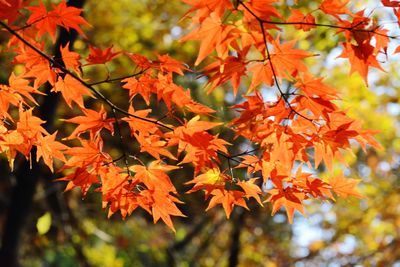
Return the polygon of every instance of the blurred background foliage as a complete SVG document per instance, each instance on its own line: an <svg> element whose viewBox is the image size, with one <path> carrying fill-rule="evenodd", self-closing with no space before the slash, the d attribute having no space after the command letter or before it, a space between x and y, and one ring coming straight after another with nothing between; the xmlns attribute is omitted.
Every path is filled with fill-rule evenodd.
<svg viewBox="0 0 400 267"><path fill-rule="evenodd" d="M350 166L335 165L336 170L344 169L347 175L361 179L359 189L366 197L361 200L339 200L335 203L314 201L307 206L307 217L296 216L294 224L289 224L283 212L271 218L268 204L264 209L253 204L250 212L236 209L231 219L226 220L222 210L217 208L204 213L205 205L201 193L182 198L187 204L183 211L189 218L175 220L176 236L163 224L153 225L151 218L144 213L136 212L124 221L117 215L107 219L106 212L102 211L99 196L93 191L83 200L79 190L60 194L61 213L54 213L45 196L62 185L55 182L51 187L41 184L37 190L31 214L27 217L20 258L23 266L100 266L104 267L141 266L338 266L353 266L359 264L366 266L400 266L400 92L399 57L383 58L386 73L371 71L370 88L366 87L357 73L349 77L349 64L343 59L335 59L341 52L335 45L340 39L332 29L320 28L304 34L288 26L282 34L282 39L299 39L298 46L320 55L307 60L313 72L325 76L327 83L341 92L344 99L337 104L344 106L354 118L361 119L366 128L380 130L377 138L385 149L379 151L354 148L354 155L344 154ZM84 15L92 26L87 32L89 44L104 48L112 46L115 51L123 50L155 58L157 54L168 54L193 66L198 46L192 42L182 44L178 40L187 30L189 22L181 19L188 8L178 1L154 0L136 0L100 1L86 0ZM204 93L204 78L196 79L197 71L192 72L177 81L187 87L198 100L218 110L218 116L228 119L231 115L226 108L241 99L221 88L208 95ZM115 73L121 76L132 73L131 62L123 56L112 62L85 70L92 80L102 80ZM0 224L4 219L8 193L13 184L12 179L1 178L1 196ZM115 103L123 103L125 98L116 92L115 84L103 84L101 88ZM74 45L74 49L84 54L88 53L87 40L77 40ZM299 1L305 12L315 9L314 3ZM271 88L260 88L265 96L271 96ZM58 112L73 117L63 105ZM161 106L152 112L161 116L165 110ZM59 123L60 131L70 132L72 130ZM178 181L189 178L178 176L173 179ZM248 81L244 80L241 86L245 88ZM188 188L179 187L181 193ZM224 131L223 136L232 134ZM324 22L325 18L321 17L319 21Z"/></svg>

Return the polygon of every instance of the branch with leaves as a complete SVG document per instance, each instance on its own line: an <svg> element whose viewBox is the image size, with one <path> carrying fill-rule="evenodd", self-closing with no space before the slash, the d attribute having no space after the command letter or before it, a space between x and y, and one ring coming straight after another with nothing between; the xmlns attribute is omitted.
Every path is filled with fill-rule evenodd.
<svg viewBox="0 0 400 267"><path fill-rule="evenodd" d="M303 165L315 170L323 162L331 172L334 160L342 160L341 150L351 150L350 142L356 140L365 150L368 145L380 147L373 137L374 131L364 130L359 122L352 119L334 103L340 99L335 89L310 72L304 60L316 54L297 48L295 40L283 41L278 32L279 26L291 25L302 31L310 31L317 27L335 28L344 38L342 57L350 60L351 72L358 72L367 81L369 67L381 68L377 58L380 54L387 55L388 44L397 40L363 12L355 12L346 7L347 1L323 1L317 10L333 19L333 24L317 23L312 11L304 15L295 5L291 6L291 16L285 19L278 1L199 1L183 0L191 6L186 16L192 20L194 28L181 41L197 40L200 44L196 65L206 62L201 74L208 77L207 92L231 82L234 95L243 94L244 102L233 104L232 111L238 115L229 122L215 122L213 109L195 101L188 90L174 82L174 77L181 76L189 70L186 65L166 55L157 55L154 60L126 51L114 52L112 47L102 49L88 45L89 55L84 58L66 46L61 48L62 64L46 53L46 42L54 42L57 27L76 30L86 40L82 27L89 27L88 23L81 15L82 9L66 6L65 1L47 8L41 1L37 7L21 1L0 1L0 26L10 34L7 52L16 54L12 63L22 67L22 71L10 73L9 84L1 85L0 128L0 149L8 158L11 168L16 154L22 154L29 160L42 160L53 171L63 171L66 175L59 180L68 181L66 191L79 186L84 196L92 186L102 193L103 208L108 208L109 216L118 211L125 217L140 207L150 213L156 223L160 218L173 230L172 216L184 216L176 204L182 204L169 172L189 168L194 168L193 178L187 181L192 187L187 193L203 191L209 202L207 210L221 204L228 218L236 205L246 208L248 200L253 199L262 206L264 201L272 203L272 214L284 207L291 223L295 210L304 213L303 201L312 198L327 200L338 197L361 196L356 190L357 180L346 178L340 174L324 180L304 170ZM49 133L41 126L44 122L35 116L36 94L42 94L41 89L45 83L51 84L53 93L61 93L67 108L79 110L83 115L60 119L76 126L69 136L57 137L57 132ZM132 65L131 75L109 75L105 80L93 81L85 77L85 67L108 63L119 57L127 57ZM126 110L113 103L100 89L103 83L110 83L117 94L126 95ZM121 157L113 158L104 148L104 133L115 135L118 140ZM249 142L252 146L244 152L230 155L228 146L240 138ZM225 140L216 132L222 125L234 131L235 140ZM266 88L277 91L278 96L275 101L265 101L262 93ZM166 111L162 119L153 118L152 112L156 104L165 106ZM245 168L247 173L244 177L234 177L233 168ZM398 16L399 5L381 1ZM284 83L291 84L294 89L291 93L281 90ZM37 148L37 159L30 159L30 150ZM89 102L102 103L95 109ZM127 145L133 141L137 148ZM223 169L224 161L229 166Z"/></svg>

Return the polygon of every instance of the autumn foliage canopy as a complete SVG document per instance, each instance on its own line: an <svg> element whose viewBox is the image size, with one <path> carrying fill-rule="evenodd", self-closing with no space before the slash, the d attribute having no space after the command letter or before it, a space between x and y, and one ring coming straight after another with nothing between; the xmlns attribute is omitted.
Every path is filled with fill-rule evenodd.
<svg viewBox="0 0 400 267"><path fill-rule="evenodd" d="M61 48L61 58L55 58L47 48L55 42L58 28L77 31L82 41L86 40L85 29L92 26L82 17L82 9L68 6L65 1L47 7L40 1L0 0L0 29L7 34L7 48L2 53L12 55L15 71L9 74L9 82L0 85L0 152L7 157L11 170L19 153L29 161L42 161L51 171L63 175L59 180L67 182L66 191L79 187L84 197L89 191L102 196L103 208L108 210L109 216L119 211L124 218L140 207L153 216L155 223L160 219L173 229L172 216L185 216L178 207L185 204L179 199L182 194L203 191L209 209L221 205L228 218L236 205L247 208L249 201L272 207L272 215L284 207L291 223L295 210L304 214L303 202L308 199L334 200L338 197L361 197L356 188L358 181L332 172L334 161L343 161L342 153L357 144L366 150L367 146L380 147L373 137L376 132L362 128L361 122L352 119L340 107L340 97L334 84L326 84L323 78L312 73L305 61L309 58L320 58L315 52L299 49L296 40L286 40L282 37L286 28L293 27L299 31L312 31L322 27L341 36L342 42L336 44L342 51L339 57L347 59L351 66L350 73L357 72L368 85L368 72L371 67L383 71L380 62L389 58L388 45L396 39L369 13L351 8L350 0L321 0L317 9L308 11L297 8L297 1L257 0L181 0L189 6L183 20L191 20L192 25L180 42L198 41L199 47L196 61L183 63L165 54L154 53L154 57L147 58L139 54L87 45L89 53L84 55L73 51L69 44ZM244 99L230 108L236 116L230 121L223 121L214 110L192 99L190 90L175 83L177 77L191 72L200 64L201 77L207 77L204 91L210 93L218 87L231 88L233 94ZM80 115L74 117L68 116L58 118L75 129L67 136L45 130L43 119L35 115L41 99L50 94L60 94L68 108L79 111ZM96 64L105 64L119 57L127 57L131 62L131 75L120 77L112 73L104 80L89 80L84 70ZM103 83L113 83L113 94L125 95L126 105L122 108L108 99L97 86ZM187 192L178 192L171 172L176 173L184 169L192 169L192 176L186 178ZM120 143L122 156L114 157L105 147L104 134L111 135ZM400 1L381 1L382 8L400 18ZM333 173L330 178L323 179L316 176L316 170L321 164ZM266 88L277 95L276 101L266 101L259 88ZM218 133L223 128L234 132L232 140L223 140ZM153 112L160 105L165 105L168 111L163 117L156 117ZM245 149L239 153L231 154L232 147L241 143ZM326 17L331 24L319 23L317 17ZM137 150L131 151L125 143L136 143ZM42 89L46 84L52 88L49 93ZM241 176L236 175L238 167L244 169ZM146 104L147 108L139 108L138 102Z"/></svg>

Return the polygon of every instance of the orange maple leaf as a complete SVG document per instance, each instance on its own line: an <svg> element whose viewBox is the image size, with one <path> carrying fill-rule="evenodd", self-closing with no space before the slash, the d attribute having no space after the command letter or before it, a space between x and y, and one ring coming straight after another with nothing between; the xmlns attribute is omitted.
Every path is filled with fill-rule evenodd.
<svg viewBox="0 0 400 267"><path fill-rule="evenodd" d="M315 22L315 18L311 13L304 15L300 10L294 9L292 12L291 16L287 19L287 22L296 23L301 22L298 24L296 24L294 25L296 29L301 29L304 31L308 31L316 27L315 25L311 25L317 23ZM301 24L301 23L303 23L305 24Z"/></svg>
<svg viewBox="0 0 400 267"><path fill-rule="evenodd" d="M205 19L210 16L211 13L216 13L220 18L223 15L225 10L233 8L232 1L228 0L221 0L217 1L213 0L182 0L182 2L192 6L186 13L184 17L189 13L196 11L197 11L197 13L193 19L195 22L200 23Z"/></svg>
<svg viewBox="0 0 400 267"><path fill-rule="evenodd" d="M139 132L138 134L134 133L135 138L139 142L140 146L140 152L146 152L148 153L155 158L159 160L160 159L160 155L162 155L174 160L177 160L175 156L170 153L166 148L168 147L168 142L164 140L163 139L162 141L158 135L153 135L145 136L143 135Z"/></svg>
<svg viewBox="0 0 400 267"><path fill-rule="evenodd" d="M66 47L60 47L61 54L63 63L64 63L66 68L69 68L74 70L75 72L80 73L80 69L79 68L81 65L80 61L79 63L80 57L80 56L78 53L70 51L69 48L69 42L64 46Z"/></svg>
<svg viewBox="0 0 400 267"><path fill-rule="evenodd" d="M12 72L9 78L9 87L11 91L23 96L28 99L35 104L38 105L38 104L34 98L33 99L32 93L37 94L46 95L35 88L31 86L30 85L30 81L27 79L25 79L23 74L18 76L17 76L13 73Z"/></svg>
<svg viewBox="0 0 400 267"><path fill-rule="evenodd" d="M55 40L56 30L57 26L61 26L68 30L72 28L72 29L76 30L79 34L85 36L80 26L83 25L91 26L80 14L83 10L75 7L67 6L66 1L62 0L59 4L53 6L53 10L48 12L42 1L39 2L39 6L35 7L31 7L27 8L32 12L27 22L29 24L34 24L38 31L37 33L40 38L44 33L49 33L53 40Z"/></svg>
<svg viewBox="0 0 400 267"><path fill-rule="evenodd" d="M216 13L210 13L212 14L202 22L201 26L197 28L191 32L181 39L181 41L194 40L200 40L201 43L197 59L196 60L195 65L198 65L202 61L215 49L217 52L218 56L223 58L227 56L228 50L228 46L230 42L236 39L236 33L238 33L237 29L231 25L226 25L222 24L221 18L216 15Z"/></svg>
<svg viewBox="0 0 400 267"><path fill-rule="evenodd" d="M131 105L130 104L128 111L132 116L122 118L122 120L128 123L131 130L131 136L134 136L135 132L136 134L141 133L143 137L144 136L148 136L157 132L158 130L157 126L153 123L139 118L145 118L147 119L149 114L151 111L151 109L139 110L135 110L133 106Z"/></svg>
<svg viewBox="0 0 400 267"><path fill-rule="evenodd" d="M104 163L108 163L113 160L109 155L102 151L103 149L103 141L98 137L93 140L87 140L78 138L82 145L81 147L72 147L65 151L65 154L71 156L66 162L64 167L87 167L92 164L94 168L102 167Z"/></svg>
<svg viewBox="0 0 400 267"><path fill-rule="evenodd" d="M326 99L328 99L331 97L337 98L337 94L336 90L329 86L328 86L322 82L323 78L317 78L312 75L309 73L305 73L302 77L297 79L297 81L294 85L294 87L301 89L306 95L306 96L311 97L317 96L322 97Z"/></svg>
<svg viewBox="0 0 400 267"><path fill-rule="evenodd" d="M194 184L192 188L188 191L185 193L190 193L195 192L201 190L205 190L205 198L208 198L210 194L214 189L219 188L224 188L226 180L231 180L225 175L221 174L219 169L217 168L211 168L213 169L209 169L205 172L195 177L191 180L185 183L186 184Z"/></svg>
<svg viewBox="0 0 400 267"><path fill-rule="evenodd" d="M396 0L383 0L381 1L384 6L391 7L400 7L400 1Z"/></svg>
<svg viewBox="0 0 400 267"><path fill-rule="evenodd" d="M35 144L37 148L37 161L39 161L41 157L42 158L43 158L44 163L49 167L52 172L54 171L53 166L53 159L56 158L64 162L66 161L63 151L64 151L69 148L69 147L55 140L57 133L58 132L56 132L51 135L43 136L40 135L36 143Z"/></svg>
<svg viewBox="0 0 400 267"><path fill-rule="evenodd" d="M50 134L41 126L41 125L46 122L37 117L33 115L33 108L24 111L21 107L19 110L19 120L17 123L17 130L24 136L29 139L33 139L37 138L43 134L48 135Z"/></svg>
<svg viewBox="0 0 400 267"><path fill-rule="evenodd" d="M319 7L324 13L329 14L339 19L341 17L337 16L341 14L346 14L351 15L352 13L346 6L349 2L349 0L324 0Z"/></svg>
<svg viewBox="0 0 400 267"><path fill-rule="evenodd" d="M207 91L209 93L215 89L216 87L221 85L227 82L227 81L231 81L233 87L234 95L236 96L238 88L240 84L241 77L245 75L246 69L246 65L244 61L240 58L231 56L229 56L224 59L219 58L211 64L205 67L203 70L204 75L210 75L209 83L209 87Z"/></svg>
<svg viewBox="0 0 400 267"><path fill-rule="evenodd" d="M222 205L225 212L227 218L229 219L231 213L235 205L237 205L247 209L248 210L247 204L243 198L245 195L245 193L240 191L234 190L226 190L222 188L219 188L214 190L210 193L212 196L206 211L214 207L218 204Z"/></svg>
<svg viewBox="0 0 400 267"><path fill-rule="evenodd" d="M20 15L20 9L22 9L27 3L26 1L20 0L1 0L0 3L0 20L8 20L9 24L13 23Z"/></svg>
<svg viewBox="0 0 400 267"><path fill-rule="evenodd" d="M161 160L155 160L150 163L148 167L140 165L134 165L129 167L130 170L135 173L134 178L137 179L137 182L142 183L150 190L160 190L164 192L171 192L176 193L176 190L169 177L169 176L165 173L179 168L179 167L164 164Z"/></svg>
<svg viewBox="0 0 400 267"><path fill-rule="evenodd" d="M66 75L64 79L60 77L59 77L52 90L54 92L61 92L62 95L65 101L70 108L72 107L72 102L75 102L79 107L84 108L83 96L86 95L94 98L94 97L91 92L87 89L87 87L82 84L77 80L71 76L70 75Z"/></svg>
<svg viewBox="0 0 400 267"><path fill-rule="evenodd" d="M262 83L267 84L265 85L272 86L274 83L273 74L270 63L268 62L260 62L253 64L249 69L249 70L253 75L250 86L249 87L249 91L252 91L256 87Z"/></svg>
<svg viewBox="0 0 400 267"><path fill-rule="evenodd" d="M119 55L122 52L113 52L113 46L111 46L103 50L104 49L99 48L89 45L89 50L90 52L86 60L88 64L103 64L110 61Z"/></svg>
<svg viewBox="0 0 400 267"><path fill-rule="evenodd" d="M273 204L272 213L273 216L281 207L285 208L290 223L293 224L294 211L296 210L303 214L304 214L304 208L301 201L305 198L305 194L297 191L296 189L289 187L285 189L281 188L275 188L268 191L271 196L264 202L270 202Z"/></svg>
<svg viewBox="0 0 400 267"><path fill-rule="evenodd" d="M295 40L280 44L279 37L273 42L274 46L274 50L271 54L271 59L276 75L282 78L290 78L291 75L295 75L298 72L307 72L307 67L303 61L306 58L314 55L306 51L294 48Z"/></svg>
<svg viewBox="0 0 400 267"><path fill-rule="evenodd" d="M250 1L246 4L251 11L260 18L264 20L271 20L271 17L275 17L279 18L283 17L281 15L273 5L275 3L279 1L277 0L259 0L255 1ZM242 9L246 12L244 13L246 18L251 20L255 17L246 9L241 6L240 9Z"/></svg>
<svg viewBox="0 0 400 267"><path fill-rule="evenodd" d="M68 191L71 190L76 187L80 187L81 189L82 195L85 196L90 187L94 184L100 183L99 182L98 176L89 172L88 172L86 168L78 167L74 172L68 175L61 178L57 179L57 181L68 181L67 185L64 191Z"/></svg>
<svg viewBox="0 0 400 267"><path fill-rule="evenodd" d="M242 188L245 193L244 197L248 198L246 199L253 198L262 206L263 206L260 196L262 193L261 188L257 185L254 183L259 179L257 178L251 178L250 180L244 181L238 181L237 184L238 185Z"/></svg>
<svg viewBox="0 0 400 267"><path fill-rule="evenodd" d="M172 73L174 72L180 75L184 75L183 71L188 71L189 69L181 62L172 58L168 55L157 55L158 61L153 62L159 64L158 68L163 72Z"/></svg>
<svg viewBox="0 0 400 267"><path fill-rule="evenodd" d="M102 105L99 112L89 109L82 108L81 110L84 114L84 116L77 116L73 118L64 120L64 121L76 124L78 125L68 138L69 139L76 138L82 133L89 131L92 137L98 135L102 129L107 129L113 134L114 129L113 127L114 119L107 119L107 113Z"/></svg>
<svg viewBox="0 0 400 267"><path fill-rule="evenodd" d="M340 174L336 176L329 179L329 183L332 188L332 191L336 193L339 197L348 198L346 197L353 196L359 198L363 198L363 197L358 191L356 188L357 184L361 181L355 179L345 178L341 172Z"/></svg>
<svg viewBox="0 0 400 267"><path fill-rule="evenodd" d="M173 223L170 216L175 216L186 217L177 207L175 203L184 203L180 201L180 200L164 191L158 190L145 190L141 192L141 195L147 196L148 201L148 205L151 206L151 215L152 213L154 223L157 223L158 219L162 219L167 226L175 232L175 227L174 229Z"/></svg>
<svg viewBox="0 0 400 267"><path fill-rule="evenodd" d="M129 92L130 102L138 93L142 96L145 101L147 105L150 105L150 95L154 90L154 85L156 84L156 80L150 77L150 75L144 75L137 79L134 77L130 77L123 80L121 81L125 84L121 87L130 91Z"/></svg>
<svg viewBox="0 0 400 267"><path fill-rule="evenodd" d="M351 66L350 74L357 71L361 76L364 80L367 85L368 83L368 71L369 67L374 67L383 70L380 65L376 58L376 54L373 52L375 51L374 47L369 44L359 45L357 46L347 42L343 44L344 48L343 53L337 57L344 58L348 58L350 62Z"/></svg>

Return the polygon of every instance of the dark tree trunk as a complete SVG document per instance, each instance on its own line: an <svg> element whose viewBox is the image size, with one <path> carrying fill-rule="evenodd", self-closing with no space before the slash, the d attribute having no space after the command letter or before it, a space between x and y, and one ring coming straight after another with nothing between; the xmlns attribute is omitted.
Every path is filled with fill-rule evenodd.
<svg viewBox="0 0 400 267"><path fill-rule="evenodd" d="M228 266L230 267L234 267L238 266L239 261L240 249L240 234L245 222L245 211L242 209L238 209L237 212L237 217L231 222L234 224L233 227L231 237L230 253Z"/></svg>
<svg viewBox="0 0 400 267"><path fill-rule="evenodd" d="M25 220L29 215L34 195L39 178L44 178L47 186L53 177L43 165L37 163L33 159L31 163L19 156L16 165L15 177L16 183L13 189L5 223L3 229L3 233L0 254L0 262L1 266L6 266L11 267L18 266L18 257L21 234L25 224ZM50 92L51 87L46 84L46 90L47 96L43 98L38 109L38 115L41 119L46 121L44 128L52 134L54 131L55 112L59 101L59 96ZM65 46L68 42L71 44L76 40L77 34L73 29L69 32L62 29L59 35L54 48L54 54L57 59L61 58L60 51L60 45ZM53 212L61 212L58 199L55 194L60 191L56 191L47 197L48 203ZM80 8L83 7L84 0L70 0L66 5ZM32 151L32 158L35 159L35 151Z"/></svg>

